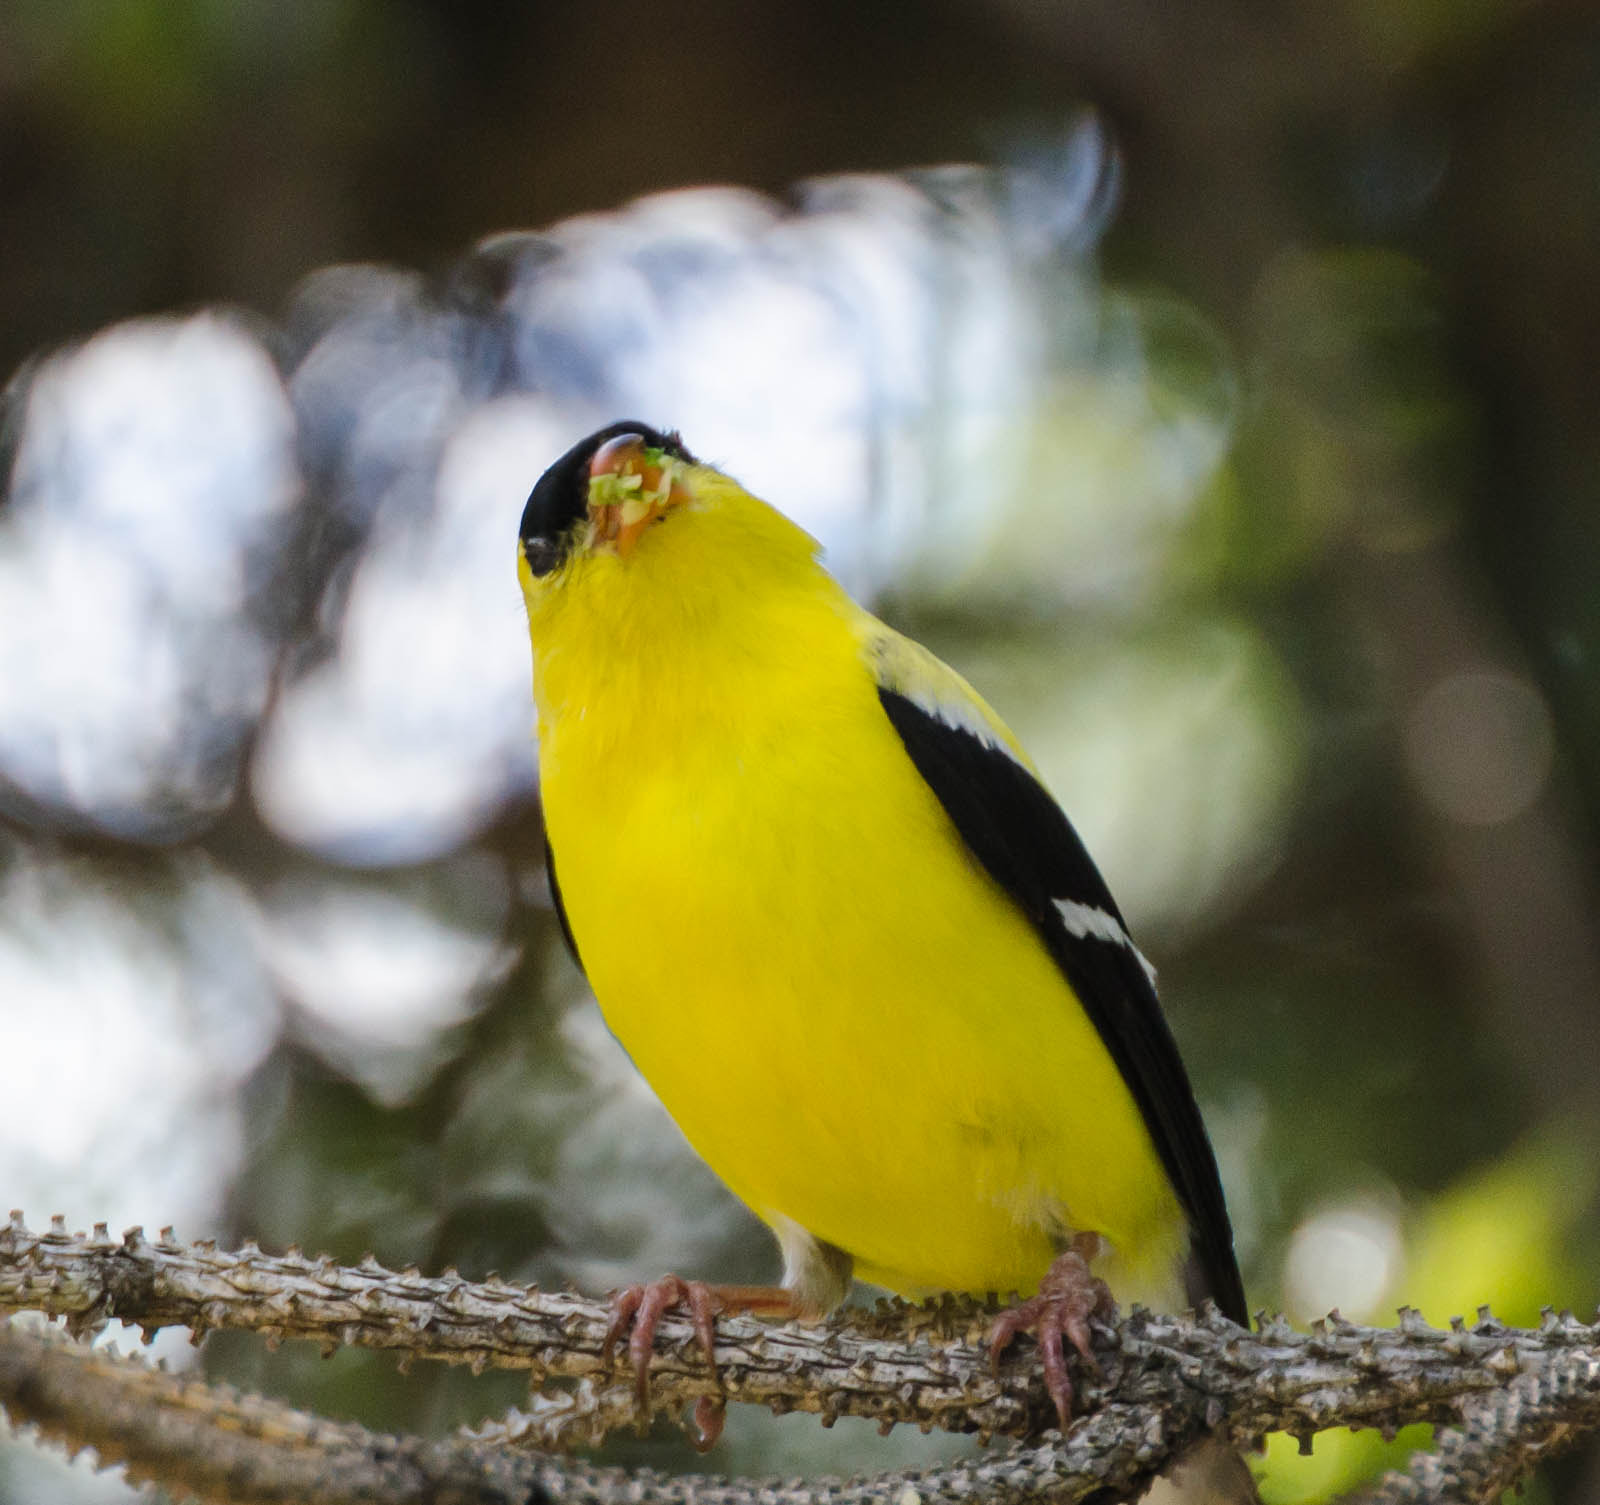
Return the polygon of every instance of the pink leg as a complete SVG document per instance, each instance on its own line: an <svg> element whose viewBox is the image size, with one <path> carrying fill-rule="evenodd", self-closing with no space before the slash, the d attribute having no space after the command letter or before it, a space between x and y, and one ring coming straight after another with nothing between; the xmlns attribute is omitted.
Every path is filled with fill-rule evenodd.
<svg viewBox="0 0 1600 1505"><path fill-rule="evenodd" d="M1080 1357L1098 1374L1100 1368L1092 1352L1089 1319L1095 1315L1110 1316L1116 1309L1107 1284L1092 1274L1089 1262L1100 1249L1101 1236L1091 1232L1076 1234L1065 1251L1057 1257L1041 1282L1037 1296L998 1315L988 1333L992 1367L997 1371L1001 1355L1018 1333L1031 1330L1039 1344L1047 1389L1054 1404L1063 1432L1071 1419L1074 1392L1064 1352L1063 1337L1070 1341Z"/></svg>
<svg viewBox="0 0 1600 1505"><path fill-rule="evenodd" d="M715 1318L718 1314L753 1312L784 1319L799 1314L799 1305L792 1292L780 1287L715 1286L669 1274L649 1283L627 1286L612 1294L609 1321L601 1356L608 1361L624 1332L628 1333L628 1355L636 1377L636 1397L641 1416L649 1414L649 1366L657 1329L663 1315L674 1306L687 1309L699 1347L715 1378ZM720 1435L723 1419L722 1403L710 1397L702 1397L695 1405L693 1419L697 1430L696 1447L708 1451Z"/></svg>

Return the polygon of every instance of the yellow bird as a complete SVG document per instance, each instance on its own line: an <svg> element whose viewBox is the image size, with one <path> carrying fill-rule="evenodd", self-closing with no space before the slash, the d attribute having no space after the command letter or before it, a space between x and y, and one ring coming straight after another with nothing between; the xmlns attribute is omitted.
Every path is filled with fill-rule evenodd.
<svg viewBox="0 0 1600 1505"><path fill-rule="evenodd" d="M812 537L663 432L623 421L577 443L538 480L521 519L519 571L532 638L542 794L551 887L566 935L611 1028L702 1158L775 1233L785 1262L782 1288L687 1288L672 1277L629 1298L640 1376L660 1309L683 1298L709 1334L709 1312L732 1308L817 1314L839 1303L854 1276L901 1294L1040 1292L995 1332L1000 1346L1023 1326L1038 1330L1051 1392L1064 1421L1071 1401L1060 1338L1086 1351L1086 1317L1106 1299L1089 1256L1117 1296L1164 1305L1208 1295L1235 1322L1248 1320L1214 1153L1142 958L1084 845L1008 729L957 672L859 607L823 569Z"/></svg>

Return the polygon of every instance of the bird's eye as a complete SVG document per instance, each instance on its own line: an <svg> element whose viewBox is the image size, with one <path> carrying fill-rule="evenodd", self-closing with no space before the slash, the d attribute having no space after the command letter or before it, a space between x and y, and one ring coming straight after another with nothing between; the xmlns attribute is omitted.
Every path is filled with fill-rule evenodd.
<svg viewBox="0 0 1600 1505"><path fill-rule="evenodd" d="M563 551L558 540L540 536L522 540L522 548L531 573L536 577L541 577L551 572L560 563Z"/></svg>

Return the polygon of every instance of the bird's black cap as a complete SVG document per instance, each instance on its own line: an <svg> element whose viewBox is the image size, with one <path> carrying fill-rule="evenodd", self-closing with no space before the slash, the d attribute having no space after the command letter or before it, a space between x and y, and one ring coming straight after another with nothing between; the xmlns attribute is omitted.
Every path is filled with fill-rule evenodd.
<svg viewBox="0 0 1600 1505"><path fill-rule="evenodd" d="M589 491L589 466L597 450L608 441L626 434L637 434L648 448L659 449L686 463L696 463L675 432L665 433L637 421L618 421L607 426L579 441L548 468L531 491L520 522L520 540L531 571L537 576L547 574L562 562L572 542L574 525L586 515Z"/></svg>

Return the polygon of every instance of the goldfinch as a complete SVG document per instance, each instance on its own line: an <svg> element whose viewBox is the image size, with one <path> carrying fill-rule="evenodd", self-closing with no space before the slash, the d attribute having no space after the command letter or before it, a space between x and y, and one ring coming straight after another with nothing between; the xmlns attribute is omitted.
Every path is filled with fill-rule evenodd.
<svg viewBox="0 0 1600 1505"><path fill-rule="evenodd" d="M995 1327L996 1349L1024 1326L1037 1329L1051 1393L1064 1424L1071 1398L1060 1340L1087 1352L1087 1319L1106 1299L1089 1258L1116 1296L1164 1305L1207 1296L1240 1324L1247 1312L1215 1158L1145 962L1085 847L1009 730L957 672L856 605L818 562L818 546L800 527L686 450L677 435L621 421L575 444L535 484L521 519L519 571L529 622L550 886L566 937L611 1028L699 1154L775 1233L785 1262L782 1288L692 1288L672 1278L623 1299L641 1382L661 1307L686 1299L709 1347L710 1312L732 1308L819 1314L840 1302L856 1277L903 1294L1039 1292Z"/></svg>

